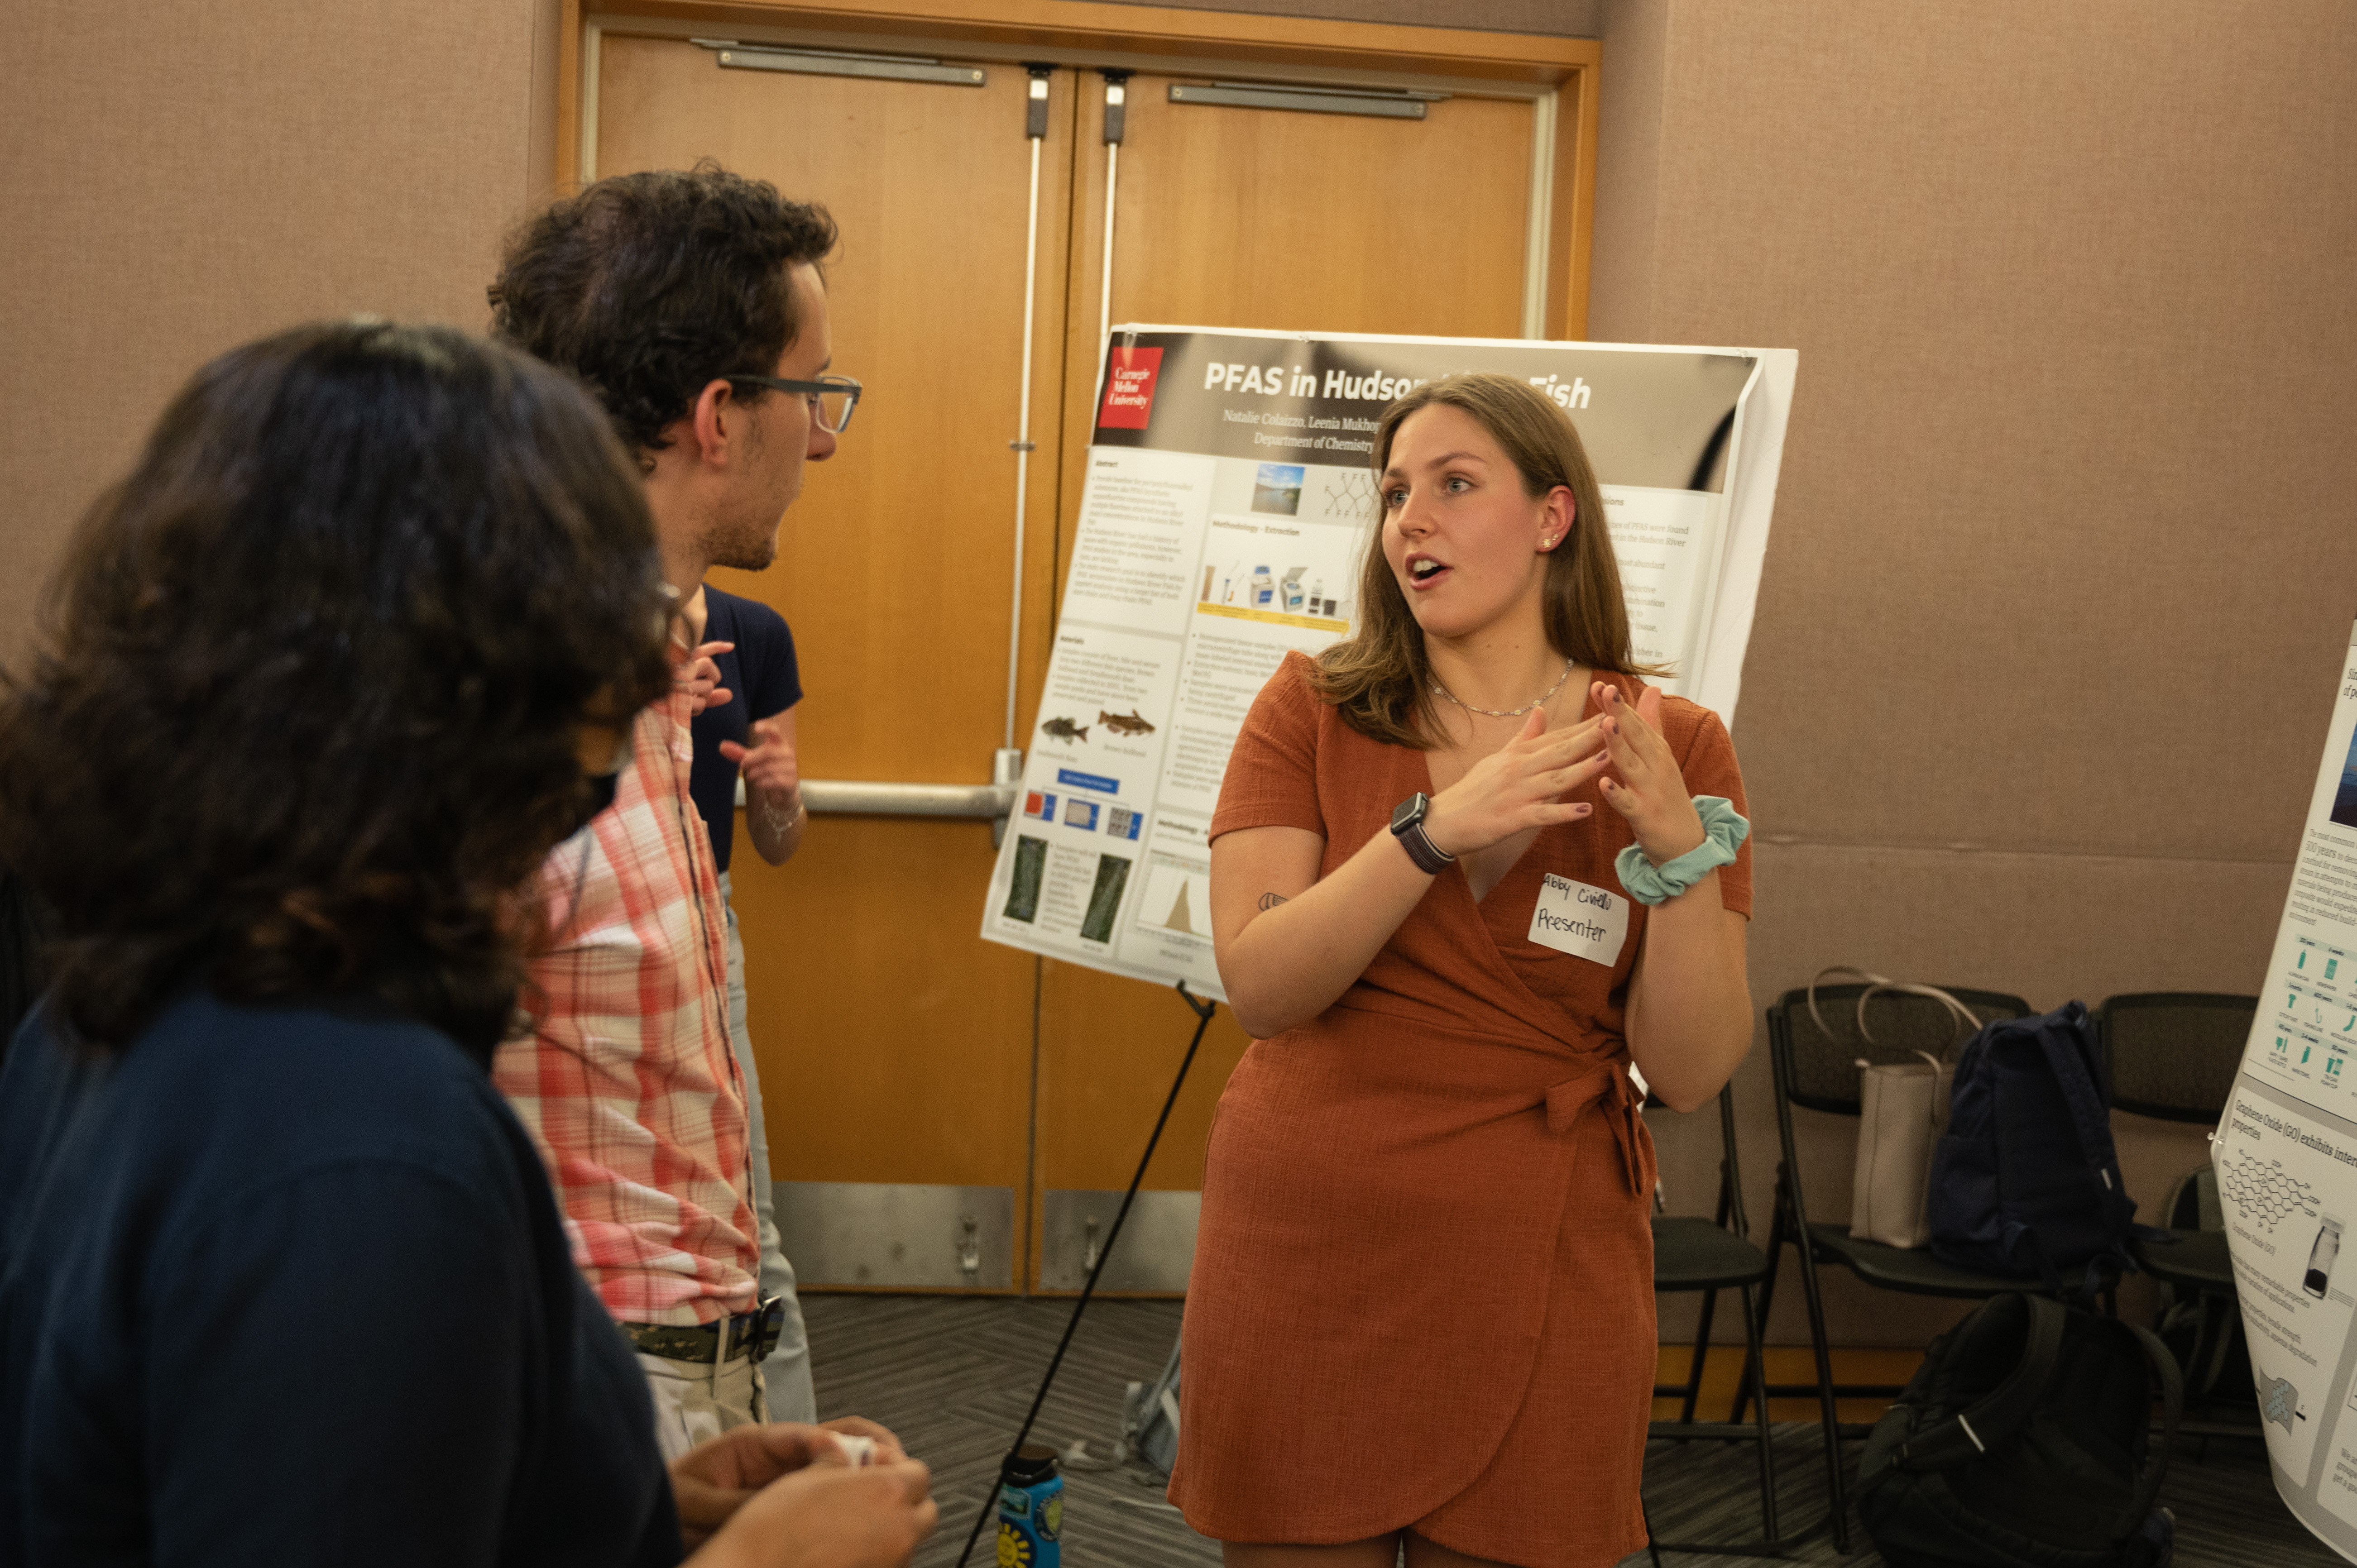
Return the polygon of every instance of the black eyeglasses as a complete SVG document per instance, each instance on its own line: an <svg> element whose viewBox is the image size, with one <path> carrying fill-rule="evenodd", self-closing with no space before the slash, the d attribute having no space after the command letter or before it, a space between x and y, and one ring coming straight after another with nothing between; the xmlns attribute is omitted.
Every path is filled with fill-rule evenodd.
<svg viewBox="0 0 2357 1568"><path fill-rule="evenodd" d="M758 385L784 392L804 394L820 426L831 433L839 434L846 427L862 393L862 384L854 378L830 375L814 380L791 380L753 375L732 375L725 378L732 382Z"/></svg>

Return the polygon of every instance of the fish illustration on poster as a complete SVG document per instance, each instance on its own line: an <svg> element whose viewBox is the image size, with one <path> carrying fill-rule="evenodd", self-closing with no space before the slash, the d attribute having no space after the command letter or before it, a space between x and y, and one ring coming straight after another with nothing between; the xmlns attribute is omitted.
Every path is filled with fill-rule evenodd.
<svg viewBox="0 0 2357 1568"><path fill-rule="evenodd" d="M1087 966L1221 997L1209 908L1209 830L1230 749L1260 689L1289 651L1315 654L1349 632L1378 516L1372 440L1385 406L1419 382L1466 371L1521 377L1571 414L1596 469L1623 581L1637 658L1674 670L1662 684L1732 719L1770 520L1798 357L1792 350L1316 334L1138 325L1115 328L1107 345L1060 613L1014 814L984 907L984 938Z"/></svg>

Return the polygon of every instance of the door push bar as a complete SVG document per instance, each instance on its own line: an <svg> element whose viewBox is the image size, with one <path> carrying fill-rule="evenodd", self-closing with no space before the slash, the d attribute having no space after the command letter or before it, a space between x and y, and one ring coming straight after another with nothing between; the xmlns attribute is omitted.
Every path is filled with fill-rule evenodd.
<svg viewBox="0 0 2357 1568"><path fill-rule="evenodd" d="M890 815L999 821L1010 815L1019 786L1013 782L992 784L935 784L879 781L803 779L800 787L804 806L811 814ZM737 783L737 804L746 804L742 779Z"/></svg>
<svg viewBox="0 0 2357 1568"><path fill-rule="evenodd" d="M1013 809L1018 786L1013 784L968 785L811 779L802 781L801 788L805 807L811 813L856 814L1004 820Z"/></svg>

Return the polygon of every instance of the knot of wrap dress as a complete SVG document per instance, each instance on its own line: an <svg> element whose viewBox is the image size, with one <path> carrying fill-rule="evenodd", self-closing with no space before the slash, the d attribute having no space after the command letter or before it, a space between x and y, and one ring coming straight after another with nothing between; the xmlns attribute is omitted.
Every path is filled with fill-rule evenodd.
<svg viewBox="0 0 2357 1568"><path fill-rule="evenodd" d="M1594 806L1585 821L1547 829L1478 903L1459 865L1444 870L1357 983L1317 1019L1251 1046L1221 1098L1211 1133L1199 1235L1183 1326L1182 1421L1169 1495L1196 1530L1224 1541L1307 1543L1351 1542L1405 1529L1467 1555L1532 1568L1609 1565L1645 1545L1638 1490L1657 1359L1649 1210L1656 1162L1629 1075L1622 1006L1648 913L1620 887L1612 859L1634 836L1591 785L1570 798ZM1308 659L1293 652L1261 692L1230 758L1211 832L1281 824L1323 834L1322 877L1384 831L1398 801L1432 786L1424 753L1361 736L1314 694ZM1661 724L1690 791L1746 802L1733 746L1714 713L1670 696ZM1616 906L1626 930L1608 963L1529 940L1544 876L1582 884L1605 926ZM1750 914L1749 843L1718 876L1725 907ZM1607 673L1633 704L1642 682Z"/></svg>

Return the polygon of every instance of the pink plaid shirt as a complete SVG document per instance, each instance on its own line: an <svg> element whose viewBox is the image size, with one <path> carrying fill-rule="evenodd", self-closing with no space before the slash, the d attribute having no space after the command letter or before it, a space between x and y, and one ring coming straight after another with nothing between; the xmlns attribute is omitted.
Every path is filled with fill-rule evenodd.
<svg viewBox="0 0 2357 1568"><path fill-rule="evenodd" d="M523 1000L534 1031L501 1045L493 1077L537 1144L565 1215L576 1262L618 1320L685 1326L751 1310L757 1299L758 1240L749 1198L747 1100L727 1036L724 917L708 832L687 793L692 748L687 697L683 690L638 714L614 805L552 853L540 876L555 946L533 962Z"/></svg>

